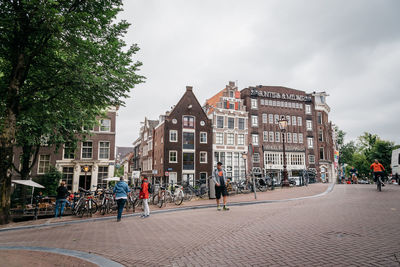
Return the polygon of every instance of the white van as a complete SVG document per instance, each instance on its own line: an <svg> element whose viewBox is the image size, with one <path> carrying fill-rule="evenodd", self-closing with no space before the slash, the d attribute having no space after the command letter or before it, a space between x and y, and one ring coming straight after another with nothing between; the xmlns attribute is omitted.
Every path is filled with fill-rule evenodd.
<svg viewBox="0 0 400 267"><path fill-rule="evenodd" d="M400 148L392 151L392 157L391 164L393 178L396 174L397 173L400 177Z"/></svg>

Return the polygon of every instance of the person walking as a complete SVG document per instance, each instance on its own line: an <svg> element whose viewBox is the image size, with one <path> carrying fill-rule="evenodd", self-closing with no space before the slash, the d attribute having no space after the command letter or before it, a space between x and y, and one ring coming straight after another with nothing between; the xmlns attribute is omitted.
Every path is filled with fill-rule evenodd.
<svg viewBox="0 0 400 267"><path fill-rule="evenodd" d="M65 205L67 201L67 197L69 196L69 193L65 185L65 181L62 181L60 186L56 189L57 194L56 198L55 213L55 218L59 217L60 218L62 217Z"/></svg>
<svg viewBox="0 0 400 267"><path fill-rule="evenodd" d="M142 182L140 191L139 196L140 199L142 199L144 213L139 217L143 218L146 218L150 216L150 212L148 203L149 195L149 183L147 177L143 176L142 177Z"/></svg>
<svg viewBox="0 0 400 267"><path fill-rule="evenodd" d="M123 177L121 175L120 180L115 186L113 190L114 195L115 193L115 198L117 202L118 210L117 218L117 222L120 222L121 220L123 209L125 204L127 200L127 196L130 191L128 184L125 182Z"/></svg>
<svg viewBox="0 0 400 267"><path fill-rule="evenodd" d="M226 206L227 202L227 186L226 188L227 183L226 172L222 167L222 163L218 161L217 166L217 168L213 171L212 176L212 178L215 183L215 190L216 196L217 210L221 210L220 203L221 194L223 197L223 210L228 210L230 209Z"/></svg>

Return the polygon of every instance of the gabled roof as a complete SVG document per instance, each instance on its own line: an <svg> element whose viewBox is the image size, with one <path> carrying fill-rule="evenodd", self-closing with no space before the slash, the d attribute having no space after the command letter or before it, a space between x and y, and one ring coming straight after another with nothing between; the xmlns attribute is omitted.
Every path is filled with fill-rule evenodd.
<svg viewBox="0 0 400 267"><path fill-rule="evenodd" d="M190 98L194 99L195 103L200 107L204 115L207 117L207 115L201 105L193 92L192 87L193 86L186 86L186 92L184 94L175 106L169 115L172 115L177 107L181 105L184 98L187 96Z"/></svg>

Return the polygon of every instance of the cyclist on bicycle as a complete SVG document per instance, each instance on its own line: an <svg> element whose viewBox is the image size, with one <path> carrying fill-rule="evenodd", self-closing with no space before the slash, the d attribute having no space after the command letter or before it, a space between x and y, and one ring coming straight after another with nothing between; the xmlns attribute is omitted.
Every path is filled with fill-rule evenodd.
<svg viewBox="0 0 400 267"><path fill-rule="evenodd" d="M383 173L385 170L384 166L376 159L375 159L374 163L371 164L370 169L373 171L374 179L375 182L378 182L378 177L380 176L382 180L383 178ZM382 186L385 186L383 182L382 181Z"/></svg>
<svg viewBox="0 0 400 267"><path fill-rule="evenodd" d="M358 177L357 179L358 173L357 169L353 166L352 166L349 172L350 172L352 178L352 182L355 184L359 183L358 182Z"/></svg>

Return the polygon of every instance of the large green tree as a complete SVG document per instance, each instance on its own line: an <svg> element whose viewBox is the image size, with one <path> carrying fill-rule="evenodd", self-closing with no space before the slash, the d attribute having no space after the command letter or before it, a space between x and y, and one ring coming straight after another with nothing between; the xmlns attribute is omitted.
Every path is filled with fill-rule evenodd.
<svg viewBox="0 0 400 267"><path fill-rule="evenodd" d="M52 143L60 143L72 140L82 133L82 126L92 123L105 107L123 105L123 99L135 84L142 82L143 78L136 74L141 63L134 61L133 56L139 50L136 45L126 46L122 38L130 25L125 21L116 22L116 16L122 9L122 0L99 0L93 1L71 0L9 0L0 2L0 93L1 97L0 102L0 224L8 223L9 214L13 149L16 144L25 149L27 159L22 164L29 165L28 155L36 154L39 140L43 136Z"/></svg>

